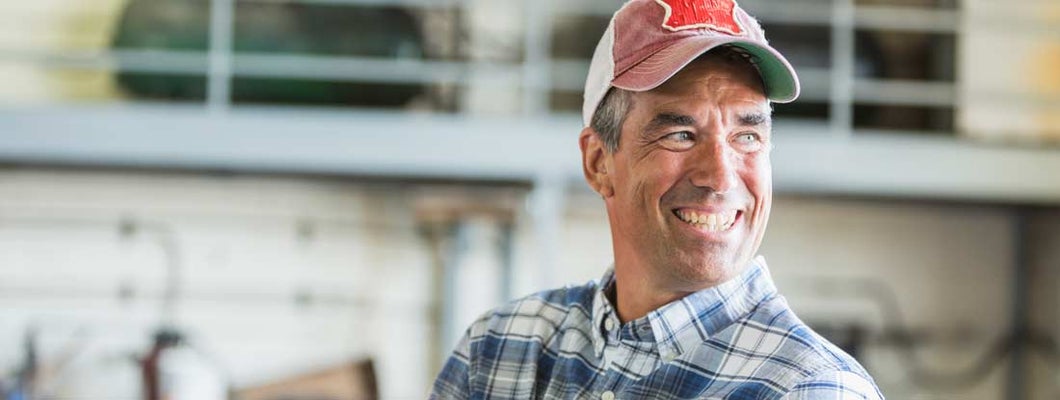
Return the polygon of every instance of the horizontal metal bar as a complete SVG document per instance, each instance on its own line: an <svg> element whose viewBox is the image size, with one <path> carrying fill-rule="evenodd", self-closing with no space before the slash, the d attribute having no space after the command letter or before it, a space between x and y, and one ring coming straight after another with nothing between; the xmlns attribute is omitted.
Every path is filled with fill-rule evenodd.
<svg viewBox="0 0 1060 400"><path fill-rule="evenodd" d="M959 15L957 11L912 7L882 6L856 6L854 23L856 28L863 28L897 30L911 30L929 32L955 32L958 27ZM743 0L740 5L762 22L801 25L812 25L829 26L832 22L833 7L831 1L786 1L782 7L773 1L755 0ZM608 17L617 10L618 5L599 2L571 1L557 1L555 6L557 13Z"/></svg>
<svg viewBox="0 0 1060 400"><path fill-rule="evenodd" d="M908 7L878 6L861 5L855 8L854 20L856 28L941 33L954 33L958 30L960 23L960 15L957 11L949 10L938 10Z"/></svg>
<svg viewBox="0 0 1060 400"><path fill-rule="evenodd" d="M991 32L1017 33L1023 35L1060 38L1060 30L1056 29L1053 22L1043 19L1031 19L1026 15L1037 15L1033 13L1023 15L1001 10L997 13L984 12L970 16L961 10L900 6L857 5L854 9L854 28L935 33L957 33L962 30L962 18L968 26ZM742 0L740 5L762 22L798 25L831 26L833 7L830 1L786 1L782 4L767 0ZM588 1L564 1L556 0L554 8L556 14L563 14L609 17L619 8L616 4ZM1031 6L1043 9L1042 15L1048 15L1049 1L1041 1ZM990 6L1002 8L1008 7L1006 2Z"/></svg>
<svg viewBox="0 0 1060 400"><path fill-rule="evenodd" d="M290 55L237 53L234 57L233 71L235 76L246 77L279 78L294 78L316 80L362 81L404 83L469 84L473 79L477 84L484 81L507 82L514 86L519 86L522 69L519 64L497 64L475 62L433 61L409 59L389 59L362 57L335 57Z"/></svg>
<svg viewBox="0 0 1060 400"><path fill-rule="evenodd" d="M430 9L449 8L471 6L478 0L237 0L238 3L263 3L286 4L311 4L353 6L409 7L423 8ZM525 0L491 0L491 6L502 5L509 5L513 7L523 7L527 1Z"/></svg>
<svg viewBox="0 0 1060 400"><path fill-rule="evenodd" d="M0 51L0 61L33 64L46 68L138 72L170 74L206 75L208 68L208 54L204 51L156 50L88 51L90 50L69 50L61 52L47 51Z"/></svg>
<svg viewBox="0 0 1060 400"><path fill-rule="evenodd" d="M520 87L523 68L518 64L489 64L454 61L299 55L237 53L233 59L233 74L239 77L341 81L469 85L473 83ZM111 52L81 51L61 53L30 51L0 53L0 60L41 65L47 68L137 72L165 74L206 75L208 70L207 53L191 51L124 50ZM860 78L854 82L855 99L858 103L933 106L953 106L957 102L956 85L951 83L924 81L902 81ZM588 62L578 59L553 59L551 65L551 80L548 88L569 91L582 91ZM799 68L803 89L802 100L827 101L831 79L829 70L820 68ZM983 94L967 93L965 97L990 102L1012 102L1050 107L1060 103L1056 96Z"/></svg>
<svg viewBox="0 0 1060 400"><path fill-rule="evenodd" d="M742 7L746 9L759 19L766 22L784 22L806 24L826 24L830 22L831 7L830 2L815 2L791 1L785 2L785 6L779 8L776 2L757 0L745 0L740 2ZM620 3L597 1L575 1L553 0L553 14L560 14L604 17L608 18L620 7Z"/></svg>
<svg viewBox="0 0 1060 400"><path fill-rule="evenodd" d="M584 180L575 137L582 127L579 118L497 118L369 112L335 112L237 107L225 115L212 115L200 107L172 107L125 106L0 110L0 161L12 163L146 167L243 172L315 173L403 178L490 179L530 181L542 175L558 176L577 186ZM775 123L776 149L772 156L778 192L887 196L907 198L949 199L1017 204L1060 204L1060 185L1055 184L1055 171L1060 170L1060 151L1031 148L989 146L969 140L855 131L852 137L830 136L827 123L797 123L779 118Z"/></svg>
<svg viewBox="0 0 1060 400"><path fill-rule="evenodd" d="M620 8L621 3L615 2L589 1L548 0L544 1L552 1L551 10L556 14L560 14L590 16L609 17Z"/></svg>
<svg viewBox="0 0 1060 400"><path fill-rule="evenodd" d="M284 4L301 4L324 5L351 6L370 6L393 7L411 7L433 9L458 7L467 4L470 0L237 0L238 3L261 3Z"/></svg>
<svg viewBox="0 0 1060 400"><path fill-rule="evenodd" d="M200 107L125 105L118 107L101 107L24 110L0 109L0 161L19 162L192 169L361 175L365 176L528 181L544 172L573 170L578 166L576 145L569 146L579 130L577 119L565 120L534 118L471 118L466 116L372 112L337 112L276 107L234 107L224 115L212 115Z"/></svg>
<svg viewBox="0 0 1060 400"><path fill-rule="evenodd" d="M832 1L785 1L783 7L778 7L778 3L772 1L754 0L752 1L741 1L741 6L758 19L765 23L775 23L801 25L818 25L827 26L831 24L833 11Z"/></svg>
<svg viewBox="0 0 1060 400"><path fill-rule="evenodd" d="M205 304L228 305L247 307L273 307L292 304L300 307L355 308L376 307L411 318L430 312L431 305L402 301L379 304L378 300L370 297L346 294L360 288L350 287L342 294L331 288L321 289L303 288L297 291L287 288L237 287L226 282L219 282L206 289L197 289L181 295L181 307L192 307ZM153 304L163 299L165 294L151 286L89 281L67 286L31 284L13 285L8 282L0 284L0 299L27 301L66 301L75 302L112 300L127 303L147 302Z"/></svg>
<svg viewBox="0 0 1060 400"><path fill-rule="evenodd" d="M1055 173L1039 168L1060 168L1060 150L1046 148L986 145L980 142L947 135L907 134L891 131L856 130L847 138L839 139L822 132L813 132L811 126L794 130L784 129L784 125L777 125L776 148L773 153L776 188L779 192L865 196L881 196L899 198L968 201L998 204L1060 205L1060 186L1055 185Z"/></svg>
<svg viewBox="0 0 1060 400"><path fill-rule="evenodd" d="M831 70L826 68L796 68L800 83L800 94L799 101L806 101L829 102L831 94L832 76Z"/></svg>
<svg viewBox="0 0 1060 400"><path fill-rule="evenodd" d="M585 86L585 81L589 67L589 61L581 59L553 59L550 68L551 84L554 89L570 91L583 91Z"/></svg>
<svg viewBox="0 0 1060 400"><path fill-rule="evenodd" d="M232 56L232 74L237 77L290 78L310 80L407 83L462 84L489 82L510 82L514 87L519 85L523 66L514 64L363 57L342 57L284 54L237 53ZM58 53L38 51L0 52L0 60L36 64L48 68L138 72L168 74L206 75L208 71L208 52L186 51L122 50L109 52L91 51L79 51Z"/></svg>

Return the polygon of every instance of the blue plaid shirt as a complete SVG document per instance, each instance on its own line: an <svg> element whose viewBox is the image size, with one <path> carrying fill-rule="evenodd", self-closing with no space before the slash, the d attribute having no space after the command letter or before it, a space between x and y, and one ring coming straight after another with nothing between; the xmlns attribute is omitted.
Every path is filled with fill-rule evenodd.
<svg viewBox="0 0 1060 400"><path fill-rule="evenodd" d="M636 320L621 324L605 292L613 282L613 271L608 271L601 281L531 295L496 309L473 323L443 368L432 388L431 399L695 399L883 399L871 377L854 359L812 331L794 315L783 297L779 296L763 259L759 256L739 277L665 305Z"/></svg>

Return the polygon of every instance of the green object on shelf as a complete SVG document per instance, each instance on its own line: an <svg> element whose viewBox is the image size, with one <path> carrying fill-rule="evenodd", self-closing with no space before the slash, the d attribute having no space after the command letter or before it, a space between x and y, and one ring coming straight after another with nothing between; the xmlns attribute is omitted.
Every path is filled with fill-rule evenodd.
<svg viewBox="0 0 1060 400"><path fill-rule="evenodd" d="M394 7L378 7L255 2L236 4L233 38L234 53L315 55L336 57L347 56L399 59L423 59L423 37L417 21L407 10ZM154 50L206 52L209 47L210 4L208 0L131 0L126 6L114 35L113 48L120 50ZM237 103L315 104L345 106L400 107L425 90L422 84L389 84L279 78L235 77L231 81L231 101ZM200 101L206 97L207 80L205 75L127 71L118 71L118 83L131 95L139 98Z"/></svg>

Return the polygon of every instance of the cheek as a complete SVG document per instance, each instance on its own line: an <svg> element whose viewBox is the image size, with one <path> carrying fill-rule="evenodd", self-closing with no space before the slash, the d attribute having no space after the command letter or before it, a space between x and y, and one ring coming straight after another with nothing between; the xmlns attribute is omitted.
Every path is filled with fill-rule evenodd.
<svg viewBox="0 0 1060 400"><path fill-rule="evenodd" d="M658 204L663 195L669 190L680 177L681 160L666 153L652 155L639 159L626 172L623 177L629 189L629 201L641 204L647 203Z"/></svg>
<svg viewBox="0 0 1060 400"><path fill-rule="evenodd" d="M759 158L748 158L744 164L745 169L742 174L745 184L753 197L759 200L768 200L771 196L772 180L771 169L771 165L768 157L763 157Z"/></svg>
<svg viewBox="0 0 1060 400"><path fill-rule="evenodd" d="M744 177L744 181L751 196L754 200L754 219L763 225L768 217L771 205L772 197L772 182L771 167L767 158L763 161L758 161L751 164L749 169L745 171Z"/></svg>

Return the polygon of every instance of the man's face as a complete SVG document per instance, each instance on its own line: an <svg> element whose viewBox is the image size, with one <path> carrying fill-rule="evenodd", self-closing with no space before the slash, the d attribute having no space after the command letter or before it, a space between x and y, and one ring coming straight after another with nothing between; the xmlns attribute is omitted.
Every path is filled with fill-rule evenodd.
<svg viewBox="0 0 1060 400"><path fill-rule="evenodd" d="M771 203L771 167L769 157L771 142L770 107L757 74L746 65L709 58L694 62L657 89L632 94L632 106L623 125L618 152L603 157L612 194L605 197L612 229L617 263L632 261L633 268L647 268L641 274L662 288L680 291L699 290L725 281L742 271L758 249L765 230Z"/></svg>

